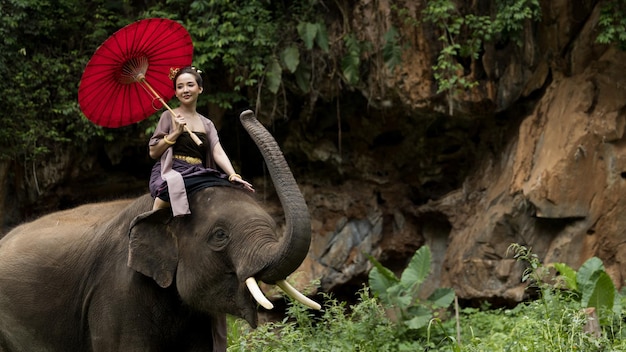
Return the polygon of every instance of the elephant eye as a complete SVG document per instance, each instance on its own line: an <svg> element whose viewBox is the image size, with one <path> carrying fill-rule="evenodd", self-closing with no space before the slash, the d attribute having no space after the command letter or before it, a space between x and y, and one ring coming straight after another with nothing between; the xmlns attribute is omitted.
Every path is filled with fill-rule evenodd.
<svg viewBox="0 0 626 352"><path fill-rule="evenodd" d="M209 239L209 242L214 245L223 245L228 241L229 237L226 231L220 228L218 228L213 231Z"/></svg>

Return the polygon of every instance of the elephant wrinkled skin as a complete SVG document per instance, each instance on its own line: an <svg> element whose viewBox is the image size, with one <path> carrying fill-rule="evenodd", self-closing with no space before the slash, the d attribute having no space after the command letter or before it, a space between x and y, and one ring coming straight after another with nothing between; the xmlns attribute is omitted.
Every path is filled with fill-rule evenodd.
<svg viewBox="0 0 626 352"><path fill-rule="evenodd" d="M224 351L226 347L225 313L246 319L253 328L257 323L257 304L246 284L258 280L273 284L280 283L299 266L307 253L310 242L310 221L305 202L276 143L248 110L241 115L242 122L263 154L285 211L286 234L279 234L272 218L246 191L229 187L213 187L196 192L189 198L192 215L183 217L172 217L170 209L151 211L153 199L148 194L135 200L85 205L74 209L51 214L16 228L0 240L0 351Z"/></svg>

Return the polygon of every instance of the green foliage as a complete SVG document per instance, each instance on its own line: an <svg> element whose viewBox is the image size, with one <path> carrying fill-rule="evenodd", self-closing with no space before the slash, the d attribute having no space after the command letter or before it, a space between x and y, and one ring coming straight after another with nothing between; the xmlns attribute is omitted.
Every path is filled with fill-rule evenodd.
<svg viewBox="0 0 626 352"><path fill-rule="evenodd" d="M282 68L279 62L276 58L272 58L269 65L266 80L268 89L271 93L276 94L280 87L282 79Z"/></svg>
<svg viewBox="0 0 626 352"><path fill-rule="evenodd" d="M180 19L191 35L194 42L194 64L208 73L213 73L207 83L211 85L200 98L199 107L209 104L215 104L225 109L229 109L241 102L249 104L250 98L248 89L254 87L254 91L262 93L264 87L272 94L276 95L287 80L295 80L296 84L289 87L299 89L301 93L308 93L311 88L312 67L303 61L305 53L319 50L324 54L329 54L330 46L326 25L320 18L317 2L302 0L290 2L271 2L259 0L199 0L193 1L167 0L165 5L157 4L144 13L145 17L158 16ZM263 98L259 94L256 99Z"/></svg>
<svg viewBox="0 0 626 352"><path fill-rule="evenodd" d="M518 244L512 244L509 248L515 252L514 258L526 262L529 266L524 272L523 281L530 277L541 288L542 298L547 310L554 300L554 296L567 295L568 299L579 304L580 309L591 307L595 307L601 324L607 326L612 323L612 319L621 315L621 301L623 300L606 271L602 262L599 258L593 257L589 259L579 268L578 272L563 263L556 263L548 265L541 264L537 256L529 249ZM550 268L555 268L560 275L555 282L550 272ZM562 289L567 290L562 293Z"/></svg>
<svg viewBox="0 0 626 352"><path fill-rule="evenodd" d="M358 83L360 79L360 68L361 62L360 58L364 48L362 43L353 34L349 34L344 37L344 43L347 49L347 53L343 58L341 62L341 66L344 79L351 85L354 85Z"/></svg>
<svg viewBox="0 0 626 352"><path fill-rule="evenodd" d="M392 71L393 71L395 67L402 63L402 58L403 48L400 43L400 37L398 32L395 27L391 26L389 30L385 33L384 37L385 43L383 47L383 58L387 67Z"/></svg>
<svg viewBox="0 0 626 352"><path fill-rule="evenodd" d="M521 245L515 243L510 245L507 251L514 251L514 258L522 262L526 263L528 267L523 271L521 281L523 282L527 282L532 285L533 284L543 284L543 276L545 276L547 268L543 266L538 257L531 249Z"/></svg>
<svg viewBox="0 0 626 352"><path fill-rule="evenodd" d="M297 25L297 30L300 36L304 43L307 50L312 50L315 43L321 48L323 52L327 53L329 50L329 44L327 31L325 24L320 22L316 23L302 22Z"/></svg>
<svg viewBox="0 0 626 352"><path fill-rule="evenodd" d="M299 59L305 57L305 51L312 53L316 48L320 49L323 53L328 53L329 49L329 41L327 31L325 25L321 22L312 23L310 22L301 22L296 25L299 38L304 44L304 49L294 45L291 45L286 49L290 50L289 55L283 55L283 62L287 70L295 75L296 85L301 92L306 94L311 92L312 86L311 82L314 75L313 67L310 63Z"/></svg>
<svg viewBox="0 0 626 352"><path fill-rule="evenodd" d="M596 337L586 332L585 328L588 318L580 308L579 303L571 299L566 295L555 296L548 306L539 301L524 302L511 309L499 309L481 310L473 308L462 309L460 316L462 351L472 352L477 351L523 351L532 352L555 351L626 351L626 347L624 326L618 321L612 326L606 329L602 336Z"/></svg>
<svg viewBox="0 0 626 352"><path fill-rule="evenodd" d="M561 263L554 264L554 266L563 277L567 288L574 293L580 302L582 308L592 307L596 308L602 323L608 323L605 318L606 312L611 312L615 314L619 314L621 310L621 298L610 277L606 272L602 261L596 257L592 257L585 262L577 272L565 264Z"/></svg>
<svg viewBox="0 0 626 352"><path fill-rule="evenodd" d="M281 53L281 60L286 69L291 73L294 73L297 69L300 62L300 55L297 47L293 45L284 49Z"/></svg>
<svg viewBox="0 0 626 352"><path fill-rule="evenodd" d="M394 351L468 352L497 351L528 352L563 351L626 351L626 332L623 309L613 309L613 319L606 319L598 336L587 331L589 317L582 308L581 299L583 290L589 292L588 306L605 298L595 299L593 292L609 288L602 281L604 268L597 258L588 260L577 272L563 264L554 264L561 274L562 281L550 281L552 266L543 266L537 256L524 246L514 244L509 247L520 262L527 264L522 280L541 288L542 299L520 303L512 309L501 308L493 309L486 305L481 309L468 307L458 310L458 320L445 317L428 319L426 328L411 330L406 327L406 320L394 321L389 319L389 305L382 300L397 300L401 291L412 296L420 285L429 274L430 256L428 249L419 249L400 278L376 261L372 261L375 267L370 273L370 290L376 295L371 299L367 288L359 292L357 304L349 307L327 295L322 315L318 315L298 304L290 305L285 318L279 322L267 323L252 331L239 319L231 323L228 351L342 351ZM449 298L444 298L436 306L449 306ZM433 296L428 300L437 301L445 295ZM579 287L581 292L570 292L573 287ZM418 312L416 316L423 316L425 312ZM614 296L624 301L624 296Z"/></svg>
<svg viewBox="0 0 626 352"><path fill-rule="evenodd" d="M466 77L465 68L461 63L461 59L477 60L482 49L483 43L508 38L513 39L520 45L519 35L523 28L524 22L528 20L538 20L540 16L540 6L538 0L496 0L495 16L488 15L462 14L453 0L435 0L427 2L427 6L423 11L423 21L434 25L439 28L441 35L437 38L442 44L442 48L433 67L435 79L438 85L438 93L447 92L449 101L449 113L453 114L452 101L463 90L470 89L478 84L475 80Z"/></svg>
<svg viewBox="0 0 626 352"><path fill-rule="evenodd" d="M346 308L345 304L327 296L325 302L322 315L318 317L305 307L299 304L290 304L287 311L287 317L280 322L267 323L254 330L247 329L241 320L240 325L233 333L228 351L255 352L253 351L291 352L295 350L305 352L338 351L336 352L349 351L375 352L382 351L398 351L394 326L385 316L384 310L380 307L375 299L369 297L367 290L362 290L359 294L359 302L350 309Z"/></svg>
<svg viewBox="0 0 626 352"><path fill-rule="evenodd" d="M577 282L577 277L576 279L577 274L575 270L565 264L561 263L554 263L553 265L560 274L560 280L564 285L565 288L573 292L579 292Z"/></svg>
<svg viewBox="0 0 626 352"><path fill-rule="evenodd" d="M524 22L528 20L538 20L541 16L539 0L498 0L496 3L496 15L494 23L494 31L503 32L506 36L515 40L519 46L521 44L520 35L524 28Z"/></svg>
<svg viewBox="0 0 626 352"><path fill-rule="evenodd" d="M395 312L408 330L418 330L427 326L433 317L436 310L448 308L454 299L454 290L447 288L438 288L425 300L420 299L421 285L430 274L431 253L426 245L417 250L408 265L399 278L392 272L371 256L367 257L375 265L369 274L369 284L372 291L383 303Z"/></svg>
<svg viewBox="0 0 626 352"><path fill-rule="evenodd" d="M115 25L110 16L114 9L99 3L71 0L58 1L53 4L46 1L30 1L8 0L1 3L0 30L2 37L2 55L0 59L0 73L5 83L0 88L0 94L3 98L3 112L0 121L3 127L0 133L3 146L0 150L0 159L16 160L24 162L40 160L53 150L64 145L82 146L95 138L106 138L110 136L104 129L95 126L82 116L76 100L77 87L85 64L111 25Z"/></svg>
<svg viewBox="0 0 626 352"><path fill-rule="evenodd" d="M221 95L214 94L209 100L223 108L229 109L238 101L246 98L239 93L243 88L257 85L265 77L270 58L276 43L277 30L279 25L274 20L267 2L258 0L246 1L214 0L209 1L201 0L191 2L175 0L170 0L169 3L175 3L182 8L189 6L187 14L179 12L180 18L184 18L183 23L190 33L194 41L194 61L197 66L208 72L212 71L229 74L232 78L232 83L228 86L219 89L209 90L210 94L217 90Z"/></svg>
<svg viewBox="0 0 626 352"><path fill-rule="evenodd" d="M626 50L626 3L622 0L606 0L601 3L601 10L598 23L598 26L600 30L596 42L604 44L618 44L622 50Z"/></svg>

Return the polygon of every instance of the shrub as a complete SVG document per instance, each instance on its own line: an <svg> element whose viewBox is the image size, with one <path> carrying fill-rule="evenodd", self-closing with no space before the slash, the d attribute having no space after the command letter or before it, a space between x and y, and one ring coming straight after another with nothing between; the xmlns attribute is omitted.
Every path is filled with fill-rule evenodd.
<svg viewBox="0 0 626 352"><path fill-rule="evenodd" d="M239 351L243 352L256 351L288 352L299 351L305 352L340 351L360 351L364 352L387 351L398 351L395 327L386 317L382 308L375 299L371 298L367 289L363 289L359 294L359 302L348 309L344 302L340 302L327 295L325 301L322 316L317 316L307 308L298 303L289 305L286 318L279 322L272 322L264 324L255 330L251 330L245 327L245 322L239 321L239 330L244 333L235 332L237 337L228 348L229 352Z"/></svg>

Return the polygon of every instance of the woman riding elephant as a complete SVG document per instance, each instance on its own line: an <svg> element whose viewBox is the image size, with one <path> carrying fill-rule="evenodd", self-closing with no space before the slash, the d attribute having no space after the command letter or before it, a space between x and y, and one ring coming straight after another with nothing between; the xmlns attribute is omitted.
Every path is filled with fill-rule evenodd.
<svg viewBox="0 0 626 352"><path fill-rule="evenodd" d="M232 187L208 187L189 194L189 204L194 211L186 217L175 217L169 209L152 209L154 200L149 193L135 200L85 205L74 209L50 214L36 221L19 226L0 239L0 352L41 351L142 351L226 351L225 331L221 327L227 314L243 318L254 328L257 324L257 303L269 310L273 304L262 295L256 280L278 285L290 295L313 308L320 309L319 305L295 291L284 279L298 268L308 253L311 231L310 217L303 197L276 142L249 110L241 114L241 121L261 151L285 213L285 232L279 233L277 224L248 191Z"/></svg>

